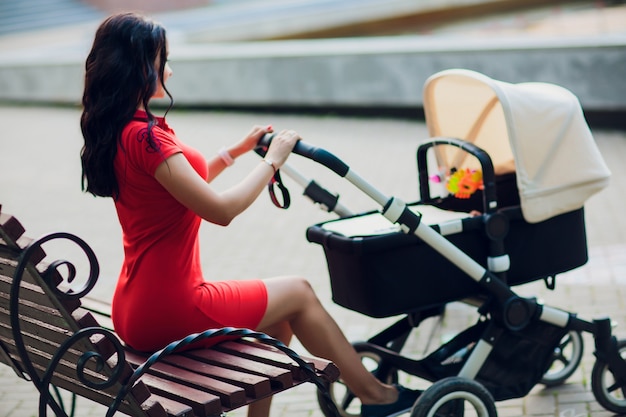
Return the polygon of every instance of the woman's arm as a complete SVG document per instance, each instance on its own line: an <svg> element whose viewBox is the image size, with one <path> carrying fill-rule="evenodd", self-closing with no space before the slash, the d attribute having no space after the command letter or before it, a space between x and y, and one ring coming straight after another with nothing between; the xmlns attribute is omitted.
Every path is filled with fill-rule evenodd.
<svg viewBox="0 0 626 417"><path fill-rule="evenodd" d="M157 181L181 203L209 222L226 226L238 215L250 206L263 190L268 182L274 174L274 169L278 169L286 160L299 138L294 131L282 131L274 137L264 159L271 161L274 166L262 161L240 182L226 191L219 193L215 192L204 179L200 177L182 153L173 154L157 167L155 174ZM255 145L265 130L257 130L254 142Z"/></svg>
<svg viewBox="0 0 626 417"><path fill-rule="evenodd" d="M254 126L250 132L239 142L227 148L223 148L233 160L255 148L259 140L264 134L273 132L271 125L266 127ZM228 165L222 157L216 154L213 158L208 161L208 175L207 182L211 183Z"/></svg>

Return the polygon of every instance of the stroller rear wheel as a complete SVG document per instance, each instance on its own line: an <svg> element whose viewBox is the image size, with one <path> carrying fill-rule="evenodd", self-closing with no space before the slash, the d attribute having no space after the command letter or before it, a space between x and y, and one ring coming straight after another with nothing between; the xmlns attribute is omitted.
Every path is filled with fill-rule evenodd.
<svg viewBox="0 0 626 417"><path fill-rule="evenodd" d="M330 399L335 405L341 417L360 417L360 412L361 404L359 400L348 388L340 379L329 385L328 392ZM376 353L369 351L359 351L359 346L354 345L358 352L365 367L378 378L386 383L393 384L398 382L398 373L396 369L382 366L380 357ZM319 390L318 393L318 401L321 410L326 417L336 417L326 404L327 400Z"/></svg>
<svg viewBox="0 0 626 417"><path fill-rule="evenodd" d="M626 414L626 386L619 384L609 369L607 363L602 360L598 359L595 363L592 370L591 383L592 390L597 401L601 405L606 409L617 414ZM626 340L621 339L616 343L621 357L626 359Z"/></svg>
<svg viewBox="0 0 626 417"><path fill-rule="evenodd" d="M497 412L494 399L488 390L482 385L475 381L460 377L447 377L436 382L424 392L423 392L416 402L411 413L411 417L463 417L466 415L481 417L497 417Z"/></svg>
<svg viewBox="0 0 626 417"><path fill-rule="evenodd" d="M562 338L554 352L552 362L548 371L543 376L540 382L547 387L553 387L563 384L577 369L582 359L583 353L583 340L580 332L572 330Z"/></svg>

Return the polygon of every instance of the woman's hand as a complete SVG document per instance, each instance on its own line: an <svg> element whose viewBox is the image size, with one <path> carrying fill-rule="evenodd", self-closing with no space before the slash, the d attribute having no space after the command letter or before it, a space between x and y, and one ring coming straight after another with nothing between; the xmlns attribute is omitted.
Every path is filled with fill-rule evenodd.
<svg viewBox="0 0 626 417"><path fill-rule="evenodd" d="M272 125L264 126L255 125L245 137L237 144L236 144L232 153L236 153L232 156L235 157L255 149L259 141L265 134L274 132L273 131Z"/></svg>
<svg viewBox="0 0 626 417"><path fill-rule="evenodd" d="M285 162L292 151L297 141L301 139L299 135L294 130L283 130L275 135L266 153L265 157L270 160L276 165L276 169L280 168Z"/></svg>

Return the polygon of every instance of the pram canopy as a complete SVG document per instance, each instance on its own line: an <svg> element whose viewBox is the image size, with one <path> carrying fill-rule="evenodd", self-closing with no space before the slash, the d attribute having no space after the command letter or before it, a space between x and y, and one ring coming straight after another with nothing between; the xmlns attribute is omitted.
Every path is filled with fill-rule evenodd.
<svg viewBox="0 0 626 417"><path fill-rule="evenodd" d="M477 72L461 69L449 69L430 76L424 85L424 108L427 126L431 137L454 137L468 141L485 150L490 156L497 172L499 166L515 169L523 216L528 223L536 223L582 207L587 199L608 185L610 172L601 155L585 119L578 98L565 88L550 83L532 82L513 84L495 80ZM443 171L465 168L476 168L477 161L458 148L439 146L435 148L438 170Z"/></svg>

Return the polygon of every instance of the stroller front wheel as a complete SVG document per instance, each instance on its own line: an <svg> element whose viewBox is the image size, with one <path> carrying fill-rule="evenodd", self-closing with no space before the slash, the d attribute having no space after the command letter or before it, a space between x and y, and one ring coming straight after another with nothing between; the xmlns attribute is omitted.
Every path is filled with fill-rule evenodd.
<svg viewBox="0 0 626 417"><path fill-rule="evenodd" d="M548 371L543 376L540 382L547 387L554 387L563 384L577 369L583 357L583 340L580 332L572 330L563 337L555 349L552 362Z"/></svg>
<svg viewBox="0 0 626 417"><path fill-rule="evenodd" d="M470 414L479 417L497 417L497 412L494 399L488 390L481 384L475 381L460 377L455 376L442 379L436 382L420 395L414 406L411 413L411 417L461 417L465 415L465 411L474 411Z"/></svg>
<svg viewBox="0 0 626 417"><path fill-rule="evenodd" d="M592 390L597 401L601 405L606 409L617 414L626 414L626 386L620 385L609 369L607 363L602 360L598 359L595 363L592 370L591 383ZM617 345L620 356L626 359L626 340L618 340Z"/></svg>

